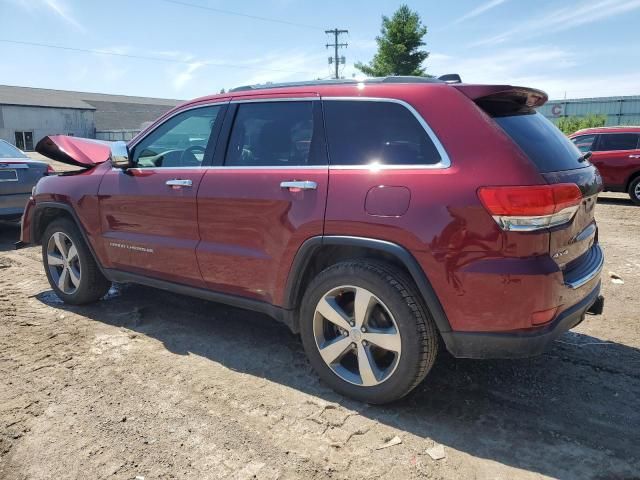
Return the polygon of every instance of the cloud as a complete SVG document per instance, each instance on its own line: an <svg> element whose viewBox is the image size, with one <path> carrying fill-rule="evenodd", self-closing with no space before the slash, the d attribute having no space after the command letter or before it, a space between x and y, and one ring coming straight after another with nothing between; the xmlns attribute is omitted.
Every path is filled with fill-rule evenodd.
<svg viewBox="0 0 640 480"><path fill-rule="evenodd" d="M602 20L640 8L640 0L590 0L556 9L543 16L532 16L530 20L518 23L517 27L493 36L485 38L471 44L470 46L479 46L500 44L516 36L520 39L545 35L551 32L555 33Z"/></svg>
<svg viewBox="0 0 640 480"><path fill-rule="evenodd" d="M506 84L525 86L542 89L553 99L592 97L604 96L637 95L640 82L640 72L585 75L584 64L592 61L592 57L567 49L546 45L533 47L521 48L510 48L483 55L464 58L437 52L432 53L428 59L428 71L435 75L454 72L459 73L464 81L469 83Z"/></svg>
<svg viewBox="0 0 640 480"><path fill-rule="evenodd" d="M327 61L327 56L322 53L311 53L304 51L295 50L293 51L281 51L271 52L265 55L242 62L243 66L256 68L254 73L244 78L240 83L247 84L258 84L268 82L278 82L295 80L302 78L306 80L329 77L330 73Z"/></svg>
<svg viewBox="0 0 640 480"><path fill-rule="evenodd" d="M178 91L182 90L187 83L191 81L194 77L195 72L207 64L203 62L194 62L187 65L187 67L174 78L173 83L174 88Z"/></svg>
<svg viewBox="0 0 640 480"><path fill-rule="evenodd" d="M575 53L558 47L546 45L541 45L534 47L510 48L484 55L469 57L457 57L435 52L431 54L427 60L428 71L435 75L454 72L460 74L464 81L471 83L504 83L520 76L527 75L532 71L556 71L577 66Z"/></svg>
<svg viewBox="0 0 640 480"><path fill-rule="evenodd" d="M508 0L491 0L475 8L453 21L450 25L454 25L479 16L488 11L499 6Z"/></svg>
<svg viewBox="0 0 640 480"><path fill-rule="evenodd" d="M25 11L32 15L42 12L42 7L44 7L50 12L54 13L57 17L61 19L66 23L70 25L80 32L86 33L86 29L82 24L78 22L72 14L70 8L61 0L11 0L13 4L21 8Z"/></svg>

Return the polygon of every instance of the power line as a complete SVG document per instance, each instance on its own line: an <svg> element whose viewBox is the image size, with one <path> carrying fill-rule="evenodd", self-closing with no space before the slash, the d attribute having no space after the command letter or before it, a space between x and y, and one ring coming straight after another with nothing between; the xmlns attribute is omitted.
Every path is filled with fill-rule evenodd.
<svg viewBox="0 0 640 480"><path fill-rule="evenodd" d="M340 78L339 73L339 64L345 64L346 60L344 56L340 57L339 58L338 51L339 48L345 48L349 45L346 43L339 43L339 38L341 34L348 34L348 30L340 30L336 28L332 30L325 30L326 34L334 34L334 44L326 44L326 48L333 47L335 48L335 54L333 57L329 57L329 64L334 63L335 65L335 78L338 79Z"/></svg>
<svg viewBox="0 0 640 480"><path fill-rule="evenodd" d="M289 70L264 67L258 67L220 62L208 61L186 60L123 53L104 50L88 49L58 45L24 41L7 39L0 39L0 42L5 43L18 45L38 47L93 54L104 55L153 61L171 63L191 65L196 64L201 64L204 66L212 66L234 68L261 71L268 71L299 74L309 75L315 73L308 71L293 71Z"/></svg>
<svg viewBox="0 0 640 480"><path fill-rule="evenodd" d="M279 19L248 14L217 8L186 2L179 0L159 0L169 3L186 7L210 11L224 14L248 18L256 20L276 23L305 28L322 30L322 27L300 23Z"/></svg>

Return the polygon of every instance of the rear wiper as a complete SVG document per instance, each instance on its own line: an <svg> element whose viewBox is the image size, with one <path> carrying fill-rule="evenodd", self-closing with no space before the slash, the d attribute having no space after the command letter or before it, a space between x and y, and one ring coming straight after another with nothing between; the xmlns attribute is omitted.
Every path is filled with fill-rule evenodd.
<svg viewBox="0 0 640 480"><path fill-rule="evenodd" d="M584 162L590 159L592 155L592 153L593 152L589 151L585 153L578 158L578 162Z"/></svg>

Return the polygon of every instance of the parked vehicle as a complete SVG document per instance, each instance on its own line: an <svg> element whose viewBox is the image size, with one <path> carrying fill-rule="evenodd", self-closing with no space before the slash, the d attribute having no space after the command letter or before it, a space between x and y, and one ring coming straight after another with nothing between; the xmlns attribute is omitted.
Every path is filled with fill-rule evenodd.
<svg viewBox="0 0 640 480"><path fill-rule="evenodd" d="M240 88L229 93L193 100L170 111L129 143L105 144L58 135L41 140L36 150L57 160L87 167L85 171L43 179L25 210L21 243L41 244L45 271L53 289L66 303L81 304L100 300L112 282L133 282L268 313L299 333L310 361L322 379L339 392L367 402L384 403L403 397L426 376L443 346L456 357L483 358L525 357L541 353L557 336L581 322L586 312L601 313L600 274L603 262L594 215L597 194L602 187L597 172L576 147L534 108L548 99L540 90L507 86L450 84L435 80L396 77L357 82L325 82Z"/></svg>
<svg viewBox="0 0 640 480"><path fill-rule="evenodd" d="M19 220L30 197L32 189L40 178L53 172L52 168L46 163L32 160L20 150L4 140L0 140L0 220Z"/></svg>
<svg viewBox="0 0 640 480"><path fill-rule="evenodd" d="M583 153L592 152L590 160L598 169L603 179L605 191L627 192L634 203L640 206L640 127L634 126L617 126L582 129L569 137Z"/></svg>

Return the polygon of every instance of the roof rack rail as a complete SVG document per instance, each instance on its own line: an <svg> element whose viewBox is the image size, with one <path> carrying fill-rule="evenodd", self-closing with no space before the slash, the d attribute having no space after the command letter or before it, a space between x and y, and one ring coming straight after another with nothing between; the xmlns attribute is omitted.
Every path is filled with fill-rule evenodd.
<svg viewBox="0 0 640 480"><path fill-rule="evenodd" d="M290 87L309 86L344 85L362 83L368 84L389 83L461 83L460 75L454 74L449 74L438 78L414 76L397 76L375 77L363 79L341 79L319 80L280 83L271 83L239 86L228 90L231 92L235 92L266 89ZM443 77L457 77L455 78L445 78Z"/></svg>

